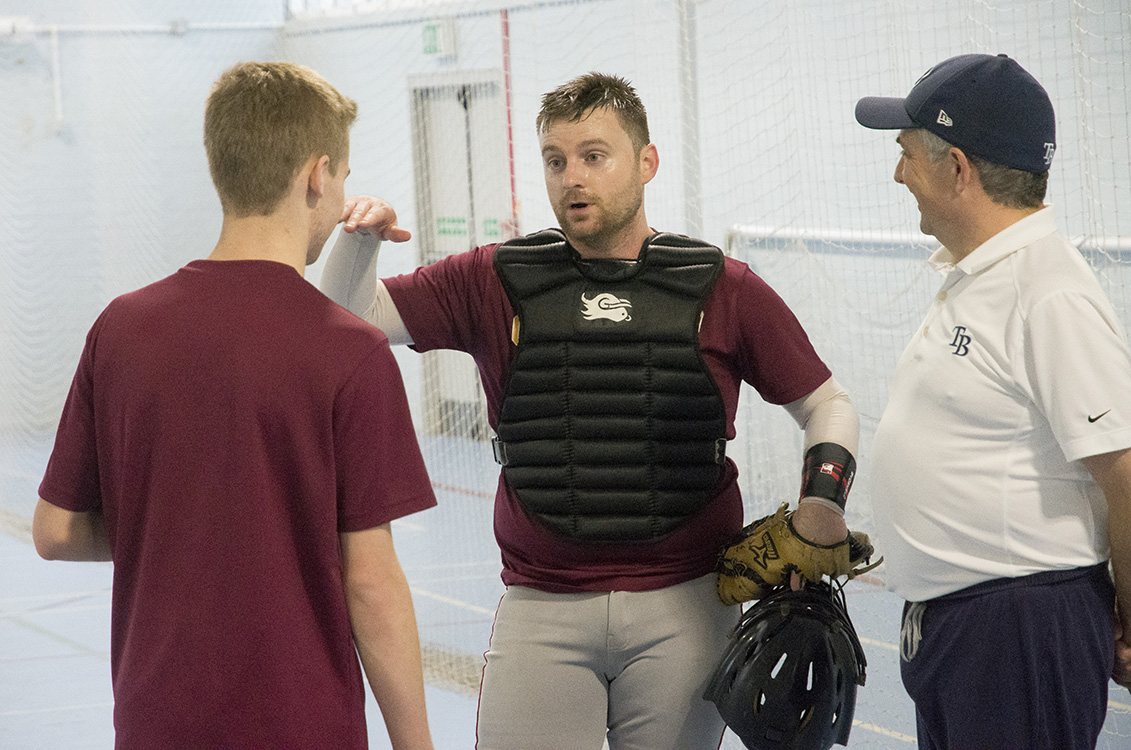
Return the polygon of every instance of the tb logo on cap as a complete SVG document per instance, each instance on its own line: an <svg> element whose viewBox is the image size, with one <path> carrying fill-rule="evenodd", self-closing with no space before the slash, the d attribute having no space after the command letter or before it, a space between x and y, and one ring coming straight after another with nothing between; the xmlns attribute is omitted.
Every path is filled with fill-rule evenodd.
<svg viewBox="0 0 1131 750"><path fill-rule="evenodd" d="M1054 143L1046 143L1044 145L1045 154L1044 155L1044 162L1046 166L1051 166L1051 164L1056 147Z"/></svg>

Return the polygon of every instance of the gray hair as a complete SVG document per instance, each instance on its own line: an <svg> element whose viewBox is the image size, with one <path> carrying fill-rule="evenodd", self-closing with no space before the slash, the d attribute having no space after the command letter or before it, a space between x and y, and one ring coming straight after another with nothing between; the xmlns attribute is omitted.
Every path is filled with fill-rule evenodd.
<svg viewBox="0 0 1131 750"><path fill-rule="evenodd" d="M993 201L1010 208L1039 208L1043 206L1047 188L1048 172L1035 173L1014 169L993 163L972 154L964 149L960 149L975 168L982 188ZM951 148L957 148L937 135L925 129L917 128L917 132L930 160L935 163L945 158Z"/></svg>

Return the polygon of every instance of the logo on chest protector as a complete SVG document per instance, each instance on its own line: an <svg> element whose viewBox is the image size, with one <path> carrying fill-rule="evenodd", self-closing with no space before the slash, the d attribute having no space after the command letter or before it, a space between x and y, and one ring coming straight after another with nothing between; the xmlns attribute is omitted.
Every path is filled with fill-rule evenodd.
<svg viewBox="0 0 1131 750"><path fill-rule="evenodd" d="M583 292L581 296L582 306L581 311L584 318L590 320L606 319L615 322L631 321L631 302L626 299L621 299L610 293L601 293L589 300Z"/></svg>

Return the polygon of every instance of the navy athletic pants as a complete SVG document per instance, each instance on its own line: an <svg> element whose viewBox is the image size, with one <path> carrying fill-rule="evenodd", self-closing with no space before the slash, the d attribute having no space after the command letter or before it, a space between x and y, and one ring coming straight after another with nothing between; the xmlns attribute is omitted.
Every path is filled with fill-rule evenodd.
<svg viewBox="0 0 1131 750"><path fill-rule="evenodd" d="M1105 565L986 582L944 597L905 604L901 648L902 682L916 705L918 740L920 750L1073 750L1094 748L1106 716L1109 680L1114 659L1114 589Z"/></svg>

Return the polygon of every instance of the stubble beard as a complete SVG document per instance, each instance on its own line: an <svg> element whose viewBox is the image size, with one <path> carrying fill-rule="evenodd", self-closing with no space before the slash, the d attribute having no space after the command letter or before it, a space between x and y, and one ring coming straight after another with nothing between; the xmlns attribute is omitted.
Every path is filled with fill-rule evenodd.
<svg viewBox="0 0 1131 750"><path fill-rule="evenodd" d="M642 185L630 203L613 215L602 201L588 200L591 212L596 214L583 222L570 222L568 213L569 205L572 201L564 201L554 208L559 224L571 242L579 241L593 249L602 250L610 248L616 240L634 221L643 203L643 187Z"/></svg>

